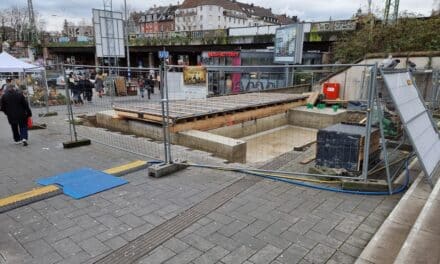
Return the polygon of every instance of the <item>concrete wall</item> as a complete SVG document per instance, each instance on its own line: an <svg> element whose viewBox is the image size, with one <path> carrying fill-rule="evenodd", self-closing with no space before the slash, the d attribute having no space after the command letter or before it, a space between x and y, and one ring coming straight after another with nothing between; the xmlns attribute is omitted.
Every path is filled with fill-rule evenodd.
<svg viewBox="0 0 440 264"><path fill-rule="evenodd" d="M240 138L255 134L264 131L283 126L288 124L287 113L283 113L281 114L275 115L263 118L245 122L238 124L233 125L219 128L208 131L213 134L233 138Z"/></svg>
<svg viewBox="0 0 440 264"><path fill-rule="evenodd" d="M296 126L311 128L319 129L327 127L334 124L342 122L347 120L347 110L340 109L335 113L332 108L316 109L318 108L308 109L304 106L288 110L288 118L289 124Z"/></svg>
<svg viewBox="0 0 440 264"><path fill-rule="evenodd" d="M107 128L107 129L125 133L130 133L129 122L129 121L118 117L114 110L107 110L109 111L104 111L96 113L96 122L99 127Z"/></svg>
<svg viewBox="0 0 440 264"><path fill-rule="evenodd" d="M178 133L178 137L177 144L192 148L209 152L219 157L224 158L231 162L235 162L246 163L246 142L239 140L234 139L205 132L194 130L187 131Z"/></svg>
<svg viewBox="0 0 440 264"><path fill-rule="evenodd" d="M367 95L366 91L361 92L363 87L366 90L369 76L369 68L359 66L357 67L352 67L330 78L327 82L336 82L341 84L340 98L344 100L354 100L365 99ZM434 57L394 57L401 61L397 68L406 68L406 61L408 59L416 64L419 71L429 67L436 69L440 69L440 56L436 56ZM363 60L357 64L372 64L376 63L381 64L385 58L372 58L370 59ZM416 83L418 87L425 87L425 84L429 84L430 80L424 81L424 79L420 78L418 83ZM322 85L318 85L314 87L315 90L322 89ZM422 91L423 94L429 94L429 91ZM429 85L423 89L429 89Z"/></svg>
<svg viewBox="0 0 440 264"><path fill-rule="evenodd" d="M107 110L109 111L97 112L96 117L97 126L111 130L134 135L146 137L155 140L163 140L163 131L161 126L155 125L140 121L123 119L117 116L114 110ZM176 142L176 136L171 134L171 139L172 143Z"/></svg>

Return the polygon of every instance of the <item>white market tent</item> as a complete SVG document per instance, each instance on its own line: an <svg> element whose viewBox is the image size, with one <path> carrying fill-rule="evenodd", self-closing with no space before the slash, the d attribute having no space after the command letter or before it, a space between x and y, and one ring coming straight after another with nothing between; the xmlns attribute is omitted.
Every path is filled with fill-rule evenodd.
<svg viewBox="0 0 440 264"><path fill-rule="evenodd" d="M12 56L6 52L2 52L0 55L0 72L35 72L44 70L44 68L31 64L24 62Z"/></svg>

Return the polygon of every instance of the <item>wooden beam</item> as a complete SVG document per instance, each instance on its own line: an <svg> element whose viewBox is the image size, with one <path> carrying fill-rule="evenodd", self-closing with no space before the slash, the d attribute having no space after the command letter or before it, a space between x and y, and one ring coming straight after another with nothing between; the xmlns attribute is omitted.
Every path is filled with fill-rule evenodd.
<svg viewBox="0 0 440 264"><path fill-rule="evenodd" d="M272 106L264 107L247 111L241 112L232 113L228 113L224 115L206 119L196 120L192 122L176 123L170 127L170 131L173 133L189 130L199 130L204 131L235 124L257 119L274 115L285 112L290 109L295 107L302 106L306 104L306 100L302 99L295 102Z"/></svg>

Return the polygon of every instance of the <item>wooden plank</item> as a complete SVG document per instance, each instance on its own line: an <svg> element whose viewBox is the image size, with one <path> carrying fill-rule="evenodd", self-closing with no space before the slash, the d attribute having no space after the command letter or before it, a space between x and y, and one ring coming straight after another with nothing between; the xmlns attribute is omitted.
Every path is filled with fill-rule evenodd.
<svg viewBox="0 0 440 264"><path fill-rule="evenodd" d="M316 143L316 139L315 141L312 141L301 146L295 147L294 146L294 151L303 151L305 150L309 147Z"/></svg>
<svg viewBox="0 0 440 264"><path fill-rule="evenodd" d="M310 104L315 105L318 99L320 93L318 92L310 92L306 93L303 93L303 95L307 95L308 96L307 103L308 104Z"/></svg>
<svg viewBox="0 0 440 264"><path fill-rule="evenodd" d="M274 115L285 112L291 108L305 105L305 99L299 101L290 103L251 110L242 112L232 113L227 114L207 119L197 120L193 122L177 123L170 127L170 132L176 133L181 131L192 130L192 129L205 131L225 126L233 125L234 124L261 118Z"/></svg>
<svg viewBox="0 0 440 264"><path fill-rule="evenodd" d="M252 110L280 105L284 105L296 102L301 102L305 100L306 96L300 95L295 95L287 96L284 94L275 94L268 93L264 94L246 94L218 97L213 99L211 98L200 100L182 101L170 102L169 116L173 119L173 122L190 122L190 119L206 119L206 117L215 114L221 114L223 115L232 114L237 111L248 112ZM138 120L144 117L146 121L159 122L162 118L162 111L159 103L156 104L150 103L145 106L121 107L117 106L113 108L118 112L119 115L128 118L134 118ZM228 102L228 100L232 100L234 102ZM243 102L238 104L237 101Z"/></svg>
<svg viewBox="0 0 440 264"><path fill-rule="evenodd" d="M147 121L157 123L162 123L162 116L158 116L145 114L140 114L143 117L139 117L139 116L140 115L136 113L124 112L116 111L117 115L121 117L132 119L144 121Z"/></svg>

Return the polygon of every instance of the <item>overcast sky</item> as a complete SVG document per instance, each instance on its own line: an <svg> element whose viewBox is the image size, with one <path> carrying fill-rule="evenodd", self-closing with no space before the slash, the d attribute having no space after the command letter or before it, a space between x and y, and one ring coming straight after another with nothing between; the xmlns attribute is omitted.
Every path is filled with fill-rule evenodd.
<svg viewBox="0 0 440 264"><path fill-rule="evenodd" d="M273 13L285 13L289 15L297 15L301 20L310 21L316 21L332 19L344 19L349 18L355 13L357 9L367 10L368 0L239 0L243 2L251 3L265 7L272 7ZM95 1L91 0L73 0L69 1L63 0L33 0L34 9L38 12L45 21L47 30L61 30L64 19L76 22L83 20L91 23L91 8L103 9L103 4L102 0ZM407 11L424 15L429 15L434 6L434 1L440 2L437 0L400 0L400 11L408 10ZM138 11L145 10L154 5L167 5L171 3L177 4L177 0L126 0L131 10ZM13 1L0 0L0 10L9 7L14 4L26 6L27 0L17 0ZM385 0L372 0L373 11L380 12L383 10ZM120 10L123 6L124 0L113 0L113 10Z"/></svg>

